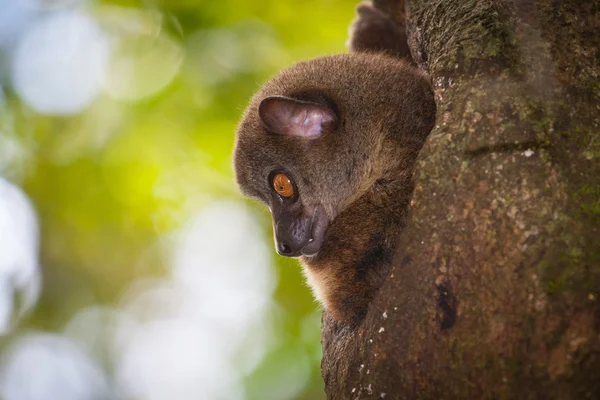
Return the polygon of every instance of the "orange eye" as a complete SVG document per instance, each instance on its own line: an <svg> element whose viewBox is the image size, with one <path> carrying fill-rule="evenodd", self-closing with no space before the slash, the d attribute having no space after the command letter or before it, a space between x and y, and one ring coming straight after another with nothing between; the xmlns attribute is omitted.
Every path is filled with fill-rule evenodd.
<svg viewBox="0 0 600 400"><path fill-rule="evenodd" d="M281 196L285 198L291 198L294 194L294 188L289 178L285 174L281 174L281 173L274 176L273 181L273 187L276 192Z"/></svg>

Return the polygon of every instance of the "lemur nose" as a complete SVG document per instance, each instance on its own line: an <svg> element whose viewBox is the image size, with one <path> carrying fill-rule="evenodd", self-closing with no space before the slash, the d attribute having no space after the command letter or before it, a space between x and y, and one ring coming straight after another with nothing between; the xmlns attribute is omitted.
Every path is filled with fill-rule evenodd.
<svg viewBox="0 0 600 400"><path fill-rule="evenodd" d="M292 251L291 249L286 243L280 242L277 247L277 250L280 255L288 255L292 253Z"/></svg>

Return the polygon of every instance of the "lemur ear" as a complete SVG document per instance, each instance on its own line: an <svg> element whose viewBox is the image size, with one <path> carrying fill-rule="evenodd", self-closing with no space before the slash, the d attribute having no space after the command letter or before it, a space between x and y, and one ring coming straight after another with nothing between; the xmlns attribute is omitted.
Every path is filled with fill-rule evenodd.
<svg viewBox="0 0 600 400"><path fill-rule="evenodd" d="M259 110L259 114L261 121L266 128L271 132L279 134L314 139L319 137L326 132L332 132L336 130L339 122L336 114L330 107L317 103L302 101L282 96L272 96L266 98L260 103Z"/></svg>

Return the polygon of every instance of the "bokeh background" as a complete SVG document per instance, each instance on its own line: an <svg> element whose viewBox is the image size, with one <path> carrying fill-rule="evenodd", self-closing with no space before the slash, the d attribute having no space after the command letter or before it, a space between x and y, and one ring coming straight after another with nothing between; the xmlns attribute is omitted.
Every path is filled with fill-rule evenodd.
<svg viewBox="0 0 600 400"><path fill-rule="evenodd" d="M273 250L269 215L266 207L241 198L233 181L231 155L236 124L249 98L271 74L299 60L342 51L356 2L348 0L148 0L144 1L0 0L0 399L5 400L55 400L324 399L320 373L319 310L295 260L280 258Z"/></svg>

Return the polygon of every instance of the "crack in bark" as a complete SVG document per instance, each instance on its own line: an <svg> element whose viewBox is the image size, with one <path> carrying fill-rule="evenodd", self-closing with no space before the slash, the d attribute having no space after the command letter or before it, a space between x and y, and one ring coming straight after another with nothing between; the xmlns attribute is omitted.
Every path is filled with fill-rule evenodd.
<svg viewBox="0 0 600 400"><path fill-rule="evenodd" d="M537 141L524 141L526 142L514 143L503 143L486 146L482 146L472 150L466 150L465 155L469 158L473 158L488 154L495 153L500 153L531 150L544 149L550 147L545 143Z"/></svg>
<svg viewBox="0 0 600 400"><path fill-rule="evenodd" d="M437 297L437 304L441 315L440 330L444 331L453 327L456 322L457 317L456 308L456 300L454 296L447 286L443 284L439 284L441 285L437 285L438 299Z"/></svg>

